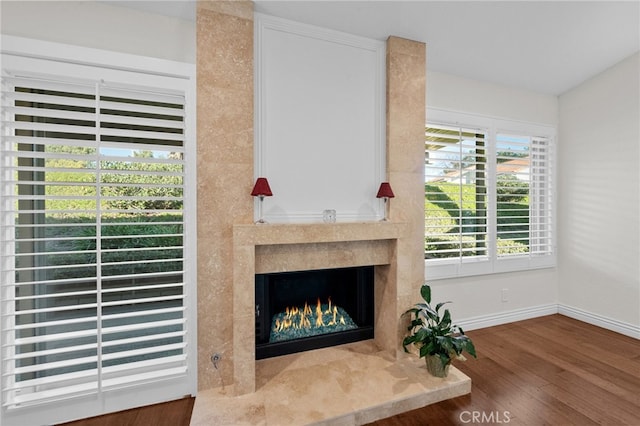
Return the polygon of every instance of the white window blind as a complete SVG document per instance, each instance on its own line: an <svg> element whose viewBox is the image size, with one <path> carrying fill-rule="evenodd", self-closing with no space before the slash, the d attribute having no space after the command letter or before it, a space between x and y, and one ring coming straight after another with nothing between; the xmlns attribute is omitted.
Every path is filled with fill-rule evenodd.
<svg viewBox="0 0 640 426"><path fill-rule="evenodd" d="M552 250L551 228L552 218L552 192L550 147L548 138L502 134L498 134L496 138L496 199L497 221L497 256L501 258L526 254L539 255L549 254Z"/></svg>
<svg viewBox="0 0 640 426"><path fill-rule="evenodd" d="M2 76L3 138L1 148L2 165L0 193L2 219L1 262L2 404L6 410L185 375L187 368L185 297L185 198L185 95L179 91L57 78L53 76L36 75L24 77Z"/></svg>
<svg viewBox="0 0 640 426"><path fill-rule="evenodd" d="M427 116L432 117L425 130L425 263L427 279L435 279L555 266L555 214L553 129L544 126L430 109Z"/></svg>
<svg viewBox="0 0 640 426"><path fill-rule="evenodd" d="M425 130L425 258L430 259L457 258L487 258L487 173L486 136L483 130L444 125L429 124Z"/></svg>

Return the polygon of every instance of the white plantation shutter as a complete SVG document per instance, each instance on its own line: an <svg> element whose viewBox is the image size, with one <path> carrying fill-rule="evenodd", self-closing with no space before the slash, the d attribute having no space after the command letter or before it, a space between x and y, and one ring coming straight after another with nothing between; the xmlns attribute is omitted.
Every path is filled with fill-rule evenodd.
<svg viewBox="0 0 640 426"><path fill-rule="evenodd" d="M498 134L496 145L496 199L497 221L497 257L518 256L529 252L530 206L531 172L530 137Z"/></svg>
<svg viewBox="0 0 640 426"><path fill-rule="evenodd" d="M425 258L430 259L454 258L464 260L475 258L485 258L487 254L487 177L486 136L483 130L444 125L430 124L426 127L425 142Z"/></svg>
<svg viewBox="0 0 640 426"><path fill-rule="evenodd" d="M1 258L2 408L10 411L54 401L187 376L188 367L185 262L185 127L185 94L180 90L35 74L5 72L2 79L1 205Z"/></svg>
<svg viewBox="0 0 640 426"><path fill-rule="evenodd" d="M554 251L554 189L555 185L553 172L554 162L552 146L550 138L544 137L531 137L531 183L530 198L531 202L530 223L530 245L532 255L539 256L551 255Z"/></svg>
<svg viewBox="0 0 640 426"><path fill-rule="evenodd" d="M555 214L553 129L548 127L438 110L429 110L428 117L436 117L426 124L425 137L425 265L427 278L432 279L520 270L553 266L555 262ZM460 121L473 124L459 125ZM514 131L498 131L510 128Z"/></svg>
<svg viewBox="0 0 640 426"><path fill-rule="evenodd" d="M497 134L496 151L497 233L498 244L497 249L498 257L520 256L524 254L541 255L552 253L551 231L552 217L552 192L550 144L548 138Z"/></svg>

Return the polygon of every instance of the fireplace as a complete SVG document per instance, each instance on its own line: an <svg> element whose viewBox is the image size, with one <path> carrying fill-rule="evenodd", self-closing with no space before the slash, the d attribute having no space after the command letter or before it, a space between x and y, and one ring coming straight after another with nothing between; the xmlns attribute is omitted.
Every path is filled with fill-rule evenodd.
<svg viewBox="0 0 640 426"><path fill-rule="evenodd" d="M354 267L260 274L255 275L255 311L256 359L260 359L374 338L374 266L369 266Z"/></svg>
<svg viewBox="0 0 640 426"><path fill-rule="evenodd" d="M256 303L256 274L277 274L310 270L322 270L336 268L350 268L373 265L375 298L369 315L374 318L375 334L372 340L376 347L394 357L399 348L398 331L398 282L407 283L406 279L399 281L398 257L399 239L407 236L405 223L384 222L301 224L233 225L233 294L232 301L233 359L233 379L238 395L256 392L256 366L271 359L262 359L257 362L256 329L252 326L256 320L256 305L266 306L263 301ZM260 314L264 316L264 311L260 308Z"/></svg>

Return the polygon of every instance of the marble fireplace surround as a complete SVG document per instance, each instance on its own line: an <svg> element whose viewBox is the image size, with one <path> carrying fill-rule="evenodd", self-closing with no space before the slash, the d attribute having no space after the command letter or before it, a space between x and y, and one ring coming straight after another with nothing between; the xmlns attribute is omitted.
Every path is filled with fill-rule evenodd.
<svg viewBox="0 0 640 426"><path fill-rule="evenodd" d="M233 330L234 363L233 374L236 394L256 392L255 331L247 333L247 324L254 323L255 295L255 274L375 265L375 335L374 344L394 358L396 353L397 317L397 240L406 235L407 227L404 223L381 222L360 223L306 224L276 224L234 225L233 230Z"/></svg>
<svg viewBox="0 0 640 426"><path fill-rule="evenodd" d="M424 279L424 131L426 76L426 44L393 36L386 41L386 177L397 195L388 207L389 222L366 222L253 224L254 200L249 195L255 179L254 120L254 66L253 3L249 1L202 1L197 1L197 116L198 230L198 393L191 424L361 424L470 392L470 379L455 369L447 380L430 377L420 359L402 355L400 344L404 330L400 313L413 304ZM375 338L349 344L255 361L254 323L255 273L261 273L366 265L375 265ZM221 369L212 365L211 354L222 354ZM320 380L310 385L311 375Z"/></svg>
<svg viewBox="0 0 640 426"><path fill-rule="evenodd" d="M424 133L426 74L426 44L392 36L386 42L386 179L391 182L396 196L388 208L389 222L292 224L253 224L253 200L249 195L254 181L254 66L253 3L249 1L201 1L197 2L197 50L198 290L198 389L191 425L232 424L361 424L470 392L471 380L453 367L448 379L433 378L426 373L423 361L401 353L401 313L414 303L424 279ZM361 265L375 265L375 338L349 344L255 361L254 323L255 273ZM211 354L219 351L223 357L220 370L211 364Z"/></svg>

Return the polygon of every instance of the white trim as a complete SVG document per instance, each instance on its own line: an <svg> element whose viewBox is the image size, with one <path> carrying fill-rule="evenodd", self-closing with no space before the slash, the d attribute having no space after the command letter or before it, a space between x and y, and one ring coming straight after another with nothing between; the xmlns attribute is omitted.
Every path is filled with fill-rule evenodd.
<svg viewBox="0 0 640 426"><path fill-rule="evenodd" d="M427 121L432 120L431 114L435 114L438 117L447 117L451 115L454 115L462 117L473 117L472 124L464 122L458 124L474 127L477 127L479 123L484 126L489 126L491 123L496 121L510 124L509 130L514 130L513 125L516 125L516 130L522 126L526 129L533 127L545 128L552 131L547 135L541 135L549 137L555 136L557 126L553 124L530 121L516 119L500 116L496 116L466 111L436 107L431 107L427 106ZM434 119L438 120L439 118Z"/></svg>
<svg viewBox="0 0 640 426"><path fill-rule="evenodd" d="M637 339L640 339L640 325L636 325L617 320L612 318L593 313L574 307L563 304L558 304L558 313L562 315L612 331Z"/></svg>
<svg viewBox="0 0 640 426"><path fill-rule="evenodd" d="M534 318L558 313L558 308L557 304L546 304L525 308L497 313L478 316L456 321L456 324L466 331L485 328Z"/></svg>
<svg viewBox="0 0 640 426"><path fill-rule="evenodd" d="M589 312L578 308L562 304L546 304L503 312L482 315L456 321L456 324L466 331L481 329L554 314L559 314L605 329L640 340L640 325L636 325Z"/></svg>
<svg viewBox="0 0 640 426"><path fill-rule="evenodd" d="M187 375L191 395L195 396L197 392L198 355L197 328L198 320L197 285L198 281L197 270L197 261L198 257L197 246L197 161L197 100L196 69L195 65L189 67L189 83L185 88L185 105L184 118L185 122L184 157L185 170L184 203L188 203L191 208L185 211L185 227L184 231L185 239L183 243L185 264L184 271L184 301L186 310L185 315L187 332L187 356L189 360Z"/></svg>
<svg viewBox="0 0 640 426"><path fill-rule="evenodd" d="M380 49L381 42L377 40L318 26L302 23L274 16L256 12L254 15L254 22L259 23L257 27L260 31L265 28L283 32L302 35L324 41L326 41L358 48L370 50L375 52Z"/></svg>
<svg viewBox="0 0 640 426"><path fill-rule="evenodd" d="M183 63L169 60L90 48L59 43L8 35L3 35L0 47L0 54L30 58L41 59L93 67L105 67L110 69L140 73L191 80L195 80L195 64Z"/></svg>

